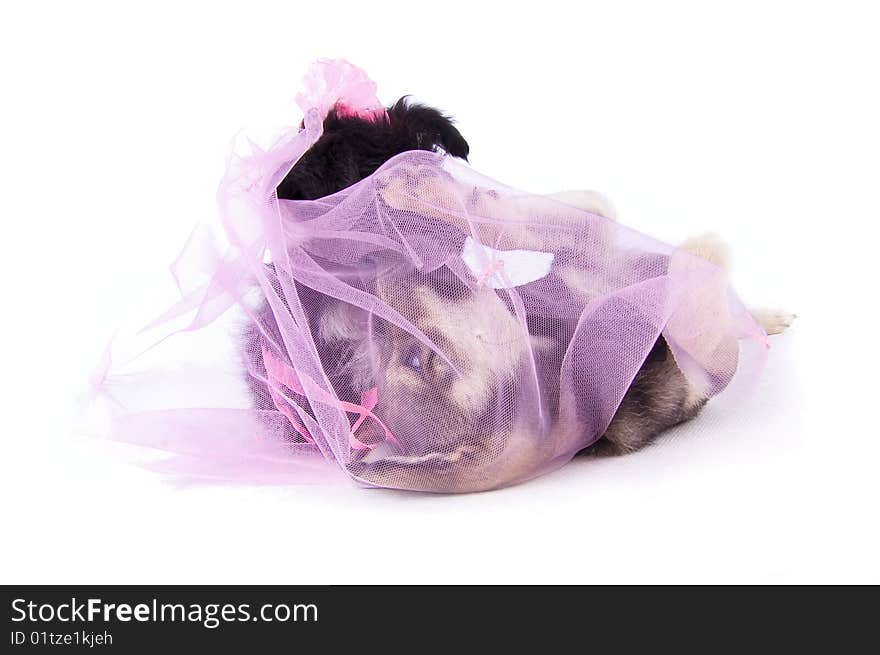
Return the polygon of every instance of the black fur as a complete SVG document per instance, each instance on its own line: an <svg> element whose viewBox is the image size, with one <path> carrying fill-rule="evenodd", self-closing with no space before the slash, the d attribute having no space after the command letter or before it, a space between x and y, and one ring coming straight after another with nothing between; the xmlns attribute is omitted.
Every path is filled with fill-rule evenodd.
<svg viewBox="0 0 880 655"><path fill-rule="evenodd" d="M387 109L387 117L371 121L352 116L340 116L334 108L328 114L323 123L323 134L295 165L276 189L280 199L309 200L320 198L339 191L369 176L393 156L411 150L443 151L466 160L469 150L468 144L453 124L451 119L436 109L409 101L405 96Z"/></svg>
<svg viewBox="0 0 880 655"><path fill-rule="evenodd" d="M705 403L705 398L689 404L688 399L689 383L675 362L666 340L661 336L655 344L632 382L606 431L598 441L583 450L579 454L604 456L626 454L640 449L649 444L662 432L696 416Z"/></svg>

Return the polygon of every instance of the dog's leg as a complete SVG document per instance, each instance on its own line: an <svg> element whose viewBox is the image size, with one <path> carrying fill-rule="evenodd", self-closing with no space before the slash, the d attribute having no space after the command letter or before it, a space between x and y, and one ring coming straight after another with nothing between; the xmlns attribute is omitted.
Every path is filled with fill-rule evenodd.
<svg viewBox="0 0 880 655"><path fill-rule="evenodd" d="M797 315L779 310L759 309L749 309L751 314L768 335L775 335L780 334L790 327Z"/></svg>
<svg viewBox="0 0 880 655"><path fill-rule="evenodd" d="M702 258L717 266L725 271L729 271L731 258L730 253L730 249L720 236L714 233L706 233L688 239L681 245L681 249L691 254Z"/></svg>
<svg viewBox="0 0 880 655"><path fill-rule="evenodd" d="M614 220L617 220L617 213L610 201L604 196L598 192L587 190L577 190L575 191L566 191L550 194L548 197L564 204L595 214Z"/></svg>
<svg viewBox="0 0 880 655"><path fill-rule="evenodd" d="M683 375L677 364L665 340L661 336L641 367L601 439L583 452L601 456L626 454L638 450L652 442L661 432L696 416L706 401L706 394ZM670 260L670 270L680 273L701 264L695 262L693 256L701 258L717 266L721 270L712 276L713 285L703 291L705 297L700 306L709 316L723 317L726 309L725 294L727 274L730 258L728 246L715 234L704 234L685 241ZM707 341L693 340L687 344L694 353L701 353L706 362L711 360L712 353L723 344L711 339ZM673 320L669 327L677 329Z"/></svg>
<svg viewBox="0 0 880 655"><path fill-rule="evenodd" d="M682 245L683 249L690 253L701 257L727 270L729 269L730 255L729 248L716 234L706 234L688 240ZM780 334L790 327L797 315L784 311L759 308L761 309L749 309L749 312L768 335L775 335Z"/></svg>

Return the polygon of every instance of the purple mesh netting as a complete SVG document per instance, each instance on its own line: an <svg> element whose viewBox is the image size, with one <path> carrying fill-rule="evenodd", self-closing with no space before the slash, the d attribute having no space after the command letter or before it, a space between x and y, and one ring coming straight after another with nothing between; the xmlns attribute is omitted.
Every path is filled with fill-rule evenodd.
<svg viewBox="0 0 880 655"><path fill-rule="evenodd" d="M271 147L232 158L218 195L221 218L231 247L217 262L207 284L187 296L163 318L194 312L190 329L201 329L234 306L245 311L249 324L239 342L254 408L176 409L123 415L115 425L118 438L186 455L190 472L211 470L221 478L233 470L253 480L296 481L296 471L285 463L320 456L365 485L444 492L483 490L516 483L561 465L602 435L649 352L662 334L696 397L713 397L728 385L741 363L742 342L765 343L765 335L729 288L724 273L706 261L601 217L553 200L510 189L441 154L413 150L392 158L370 177L334 195L314 201L278 200L274 187L321 133L321 111L308 111L302 131L287 133Z"/></svg>

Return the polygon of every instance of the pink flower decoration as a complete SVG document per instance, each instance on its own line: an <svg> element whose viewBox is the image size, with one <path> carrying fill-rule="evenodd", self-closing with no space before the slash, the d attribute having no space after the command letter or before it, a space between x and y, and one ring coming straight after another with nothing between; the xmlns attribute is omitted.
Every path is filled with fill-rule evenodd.
<svg viewBox="0 0 880 655"><path fill-rule="evenodd" d="M315 62L303 78L303 91L297 95L296 101L305 114L314 107L323 118L335 106L339 114L345 116L356 116L370 120L377 120L386 116L385 108L376 96L376 83L370 79L363 70L342 59L323 59Z"/></svg>

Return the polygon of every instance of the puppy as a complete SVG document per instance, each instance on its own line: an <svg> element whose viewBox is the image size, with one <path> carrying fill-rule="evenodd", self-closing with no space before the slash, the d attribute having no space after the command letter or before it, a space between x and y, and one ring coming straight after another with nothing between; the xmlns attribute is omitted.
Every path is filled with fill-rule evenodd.
<svg viewBox="0 0 880 655"><path fill-rule="evenodd" d="M475 288L456 271L444 266L414 279L411 271L403 284L393 270L376 278L375 296L421 333L423 340L395 324L313 290L297 285L297 292L311 308L309 326L324 367L339 399L355 402L368 388L377 387L379 400L374 410L394 435L408 435L401 455L386 444L354 456L348 470L359 479L387 486L447 492L486 490L535 475L535 461L550 462L574 451L585 436L575 426L552 422L559 398L551 393L534 405L543 411L514 415L497 408L517 402L522 392L516 382L526 373L553 386L578 317L517 316L501 295L485 285ZM278 185L280 199L309 200L331 195L369 176L394 155L411 150L441 151L466 160L469 146L448 117L437 110L402 99L388 109L387 118L371 120L329 112L322 135ZM599 455L617 455L641 449L665 429L697 416L707 396L683 375L662 335L650 350L602 437L582 452ZM482 243L496 243L503 235L505 247L553 251L563 260L568 247L552 230L536 230L515 224L517 215L535 214L535 206L491 206L502 200L474 188L469 211L513 217L511 225L471 225ZM442 185L431 186L435 170L415 170L378 179L382 201L395 210L424 212L426 198L438 221L452 222L467 234ZM704 237L684 244L682 251L718 264L717 306L721 308L726 281L726 255L719 241ZM614 210L604 198L588 191L557 194L547 205L549 214L561 203L614 219ZM560 264L559 283L583 303L596 290L580 289L578 269ZM763 312L755 316L769 334L779 333L789 325L792 317L778 312ZM269 407L272 399L264 379L253 375L248 379L258 407ZM356 437L367 444L383 441L376 423L367 421ZM265 306L257 313L273 338L278 334L271 311ZM254 354L261 336L253 327L246 336L246 349ZM529 437L542 428L549 436L541 441ZM733 344L706 344L711 348L737 346ZM610 235L598 233L596 239L610 239ZM413 192L413 179L423 187Z"/></svg>

